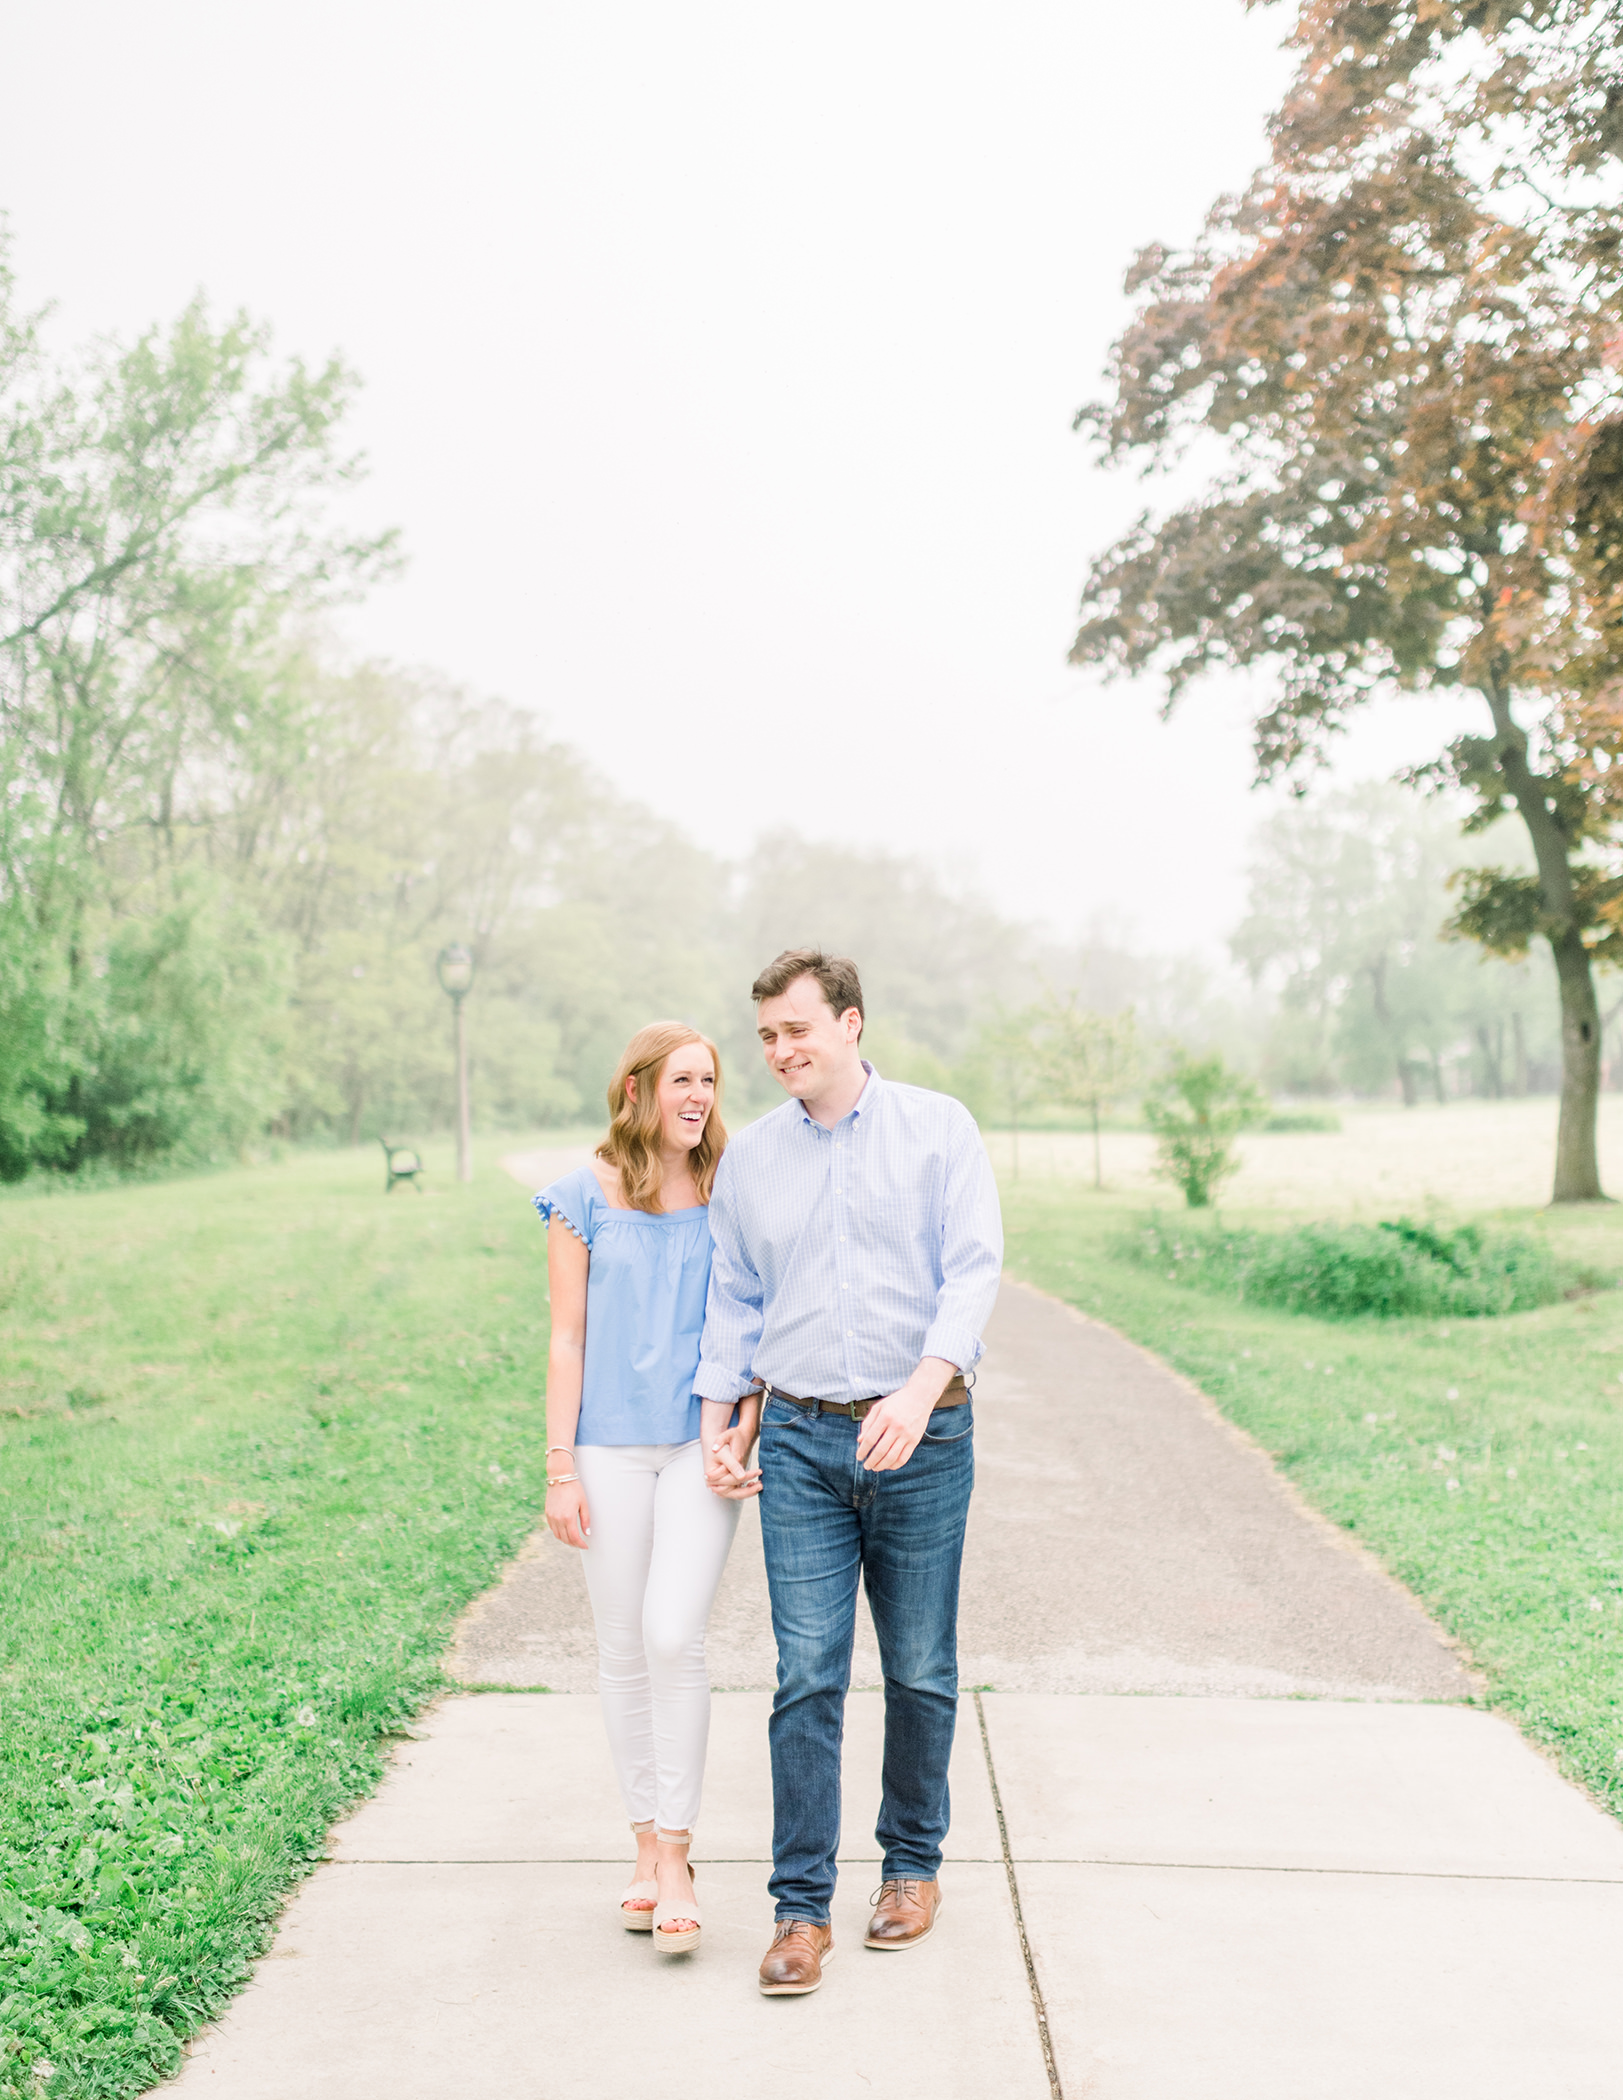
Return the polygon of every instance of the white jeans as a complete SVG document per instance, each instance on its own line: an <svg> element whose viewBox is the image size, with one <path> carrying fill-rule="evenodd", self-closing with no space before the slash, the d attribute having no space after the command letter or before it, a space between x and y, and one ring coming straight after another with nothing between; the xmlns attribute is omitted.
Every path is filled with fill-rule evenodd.
<svg viewBox="0 0 1623 2100"><path fill-rule="evenodd" d="M601 1703L625 1807L633 1823L654 1820L662 1830L692 1830L699 1810L711 1710L704 1642L707 1622L742 1506L714 1494L705 1483L700 1441L676 1445L579 1445L574 1456L588 1504L591 1529L583 1564L598 1637Z"/></svg>

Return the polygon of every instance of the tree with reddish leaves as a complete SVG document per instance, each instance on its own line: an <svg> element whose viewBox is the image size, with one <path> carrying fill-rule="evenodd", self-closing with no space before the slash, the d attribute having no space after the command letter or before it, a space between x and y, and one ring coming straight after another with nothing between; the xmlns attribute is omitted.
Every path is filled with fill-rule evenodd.
<svg viewBox="0 0 1623 2100"><path fill-rule="evenodd" d="M1294 31L1301 69L1272 127L1272 158L1244 195L1220 201L1193 251L1145 250L1127 277L1138 308L1112 359L1112 396L1079 414L1110 459L1169 466L1200 436L1221 441L1226 466L1196 498L1159 519L1147 515L1091 569L1072 661L1166 676L1169 710L1196 673L1221 666L1260 666L1274 675L1271 699L1254 726L1263 779L1318 763L1351 712L1383 690L1463 685L1481 697L1483 726L1416 771L1417 784L1466 789L1475 831L1511 810L1526 824L1536 873L1470 870L1452 929L1508 956L1547 939L1561 989L1563 1076L1553 1200L1600 1198L1595 1132L1601 1062L1594 964L1623 958L1623 381L1623 220L1616 153L1623 126L1615 7L1308 2Z"/></svg>

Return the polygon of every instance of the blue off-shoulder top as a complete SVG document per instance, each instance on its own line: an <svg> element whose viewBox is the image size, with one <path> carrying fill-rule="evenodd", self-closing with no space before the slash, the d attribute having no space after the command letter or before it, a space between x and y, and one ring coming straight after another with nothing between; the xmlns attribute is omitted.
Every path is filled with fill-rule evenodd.
<svg viewBox="0 0 1623 2100"><path fill-rule="evenodd" d="M590 1251L583 1389L576 1443L586 1445L676 1444L698 1437L701 1404L692 1387L699 1360L712 1250L708 1211L702 1206L658 1214L617 1208L606 1203L594 1171L588 1166L557 1180L532 1199L544 1222L560 1218Z"/></svg>

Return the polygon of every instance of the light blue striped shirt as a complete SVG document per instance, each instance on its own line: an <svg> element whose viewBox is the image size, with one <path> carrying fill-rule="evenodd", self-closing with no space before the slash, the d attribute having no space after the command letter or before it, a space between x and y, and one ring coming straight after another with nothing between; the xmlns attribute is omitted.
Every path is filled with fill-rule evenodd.
<svg viewBox="0 0 1623 2100"><path fill-rule="evenodd" d="M831 1130L815 1123L798 1100L790 1100L731 1140L718 1168L708 1215L715 1249L695 1391L704 1398L730 1403L761 1379L801 1397L843 1402L896 1391L928 1355L968 1370L982 1354L981 1333L995 1300L1002 1260L1002 1225L995 1183L975 1122L962 1104L945 1095L883 1080L865 1063L869 1076L856 1106Z"/></svg>

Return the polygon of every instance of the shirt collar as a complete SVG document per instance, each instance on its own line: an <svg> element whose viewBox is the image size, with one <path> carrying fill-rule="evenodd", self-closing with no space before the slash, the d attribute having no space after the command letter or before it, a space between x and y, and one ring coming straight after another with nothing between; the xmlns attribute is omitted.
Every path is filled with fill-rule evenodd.
<svg viewBox="0 0 1623 2100"><path fill-rule="evenodd" d="M867 1077L862 1091L853 1107L839 1122L854 1121L872 1110L884 1086L881 1077L867 1059L861 1059L862 1065ZM802 1125L816 1129L824 1129L802 1107ZM832 1127L838 1129L840 1123Z"/></svg>

